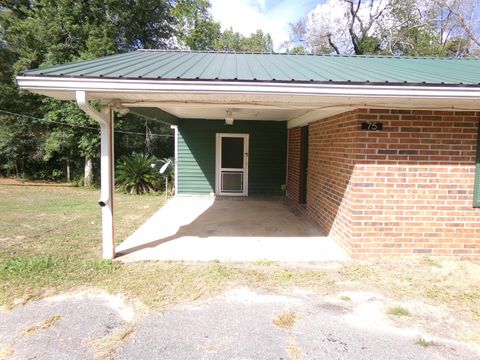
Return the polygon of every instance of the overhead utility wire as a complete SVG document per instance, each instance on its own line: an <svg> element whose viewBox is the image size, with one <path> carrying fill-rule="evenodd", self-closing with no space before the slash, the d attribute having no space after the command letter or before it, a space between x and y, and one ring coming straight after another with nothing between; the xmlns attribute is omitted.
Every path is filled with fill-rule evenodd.
<svg viewBox="0 0 480 360"><path fill-rule="evenodd" d="M28 115L20 114L0 109L0 113L27 118L48 123L52 123L57 124L80 128L99 131L99 128L91 126L87 126L75 124L69 124L69 123L43 119L35 117ZM125 130L120 130L114 129L114 132L118 133L145 136L145 133L133 132ZM156 134L152 133L151 135L155 137L174 137L170 134Z"/></svg>

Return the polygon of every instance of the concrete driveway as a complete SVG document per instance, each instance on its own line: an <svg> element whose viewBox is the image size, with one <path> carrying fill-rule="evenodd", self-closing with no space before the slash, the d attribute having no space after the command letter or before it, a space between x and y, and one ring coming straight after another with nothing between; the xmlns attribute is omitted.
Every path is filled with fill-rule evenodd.
<svg viewBox="0 0 480 360"><path fill-rule="evenodd" d="M254 261L263 260L301 262L324 261L343 261L347 259L345 252L331 239L320 232L310 221L288 206L284 198L257 198L253 197L243 198L199 196L177 196L172 199L133 234L117 247L117 251L122 261L147 260L224 261Z"/></svg>
<svg viewBox="0 0 480 360"><path fill-rule="evenodd" d="M0 358L5 359L178 359L294 359L453 359L472 360L480 358L479 348L456 341L444 334L441 321L434 334L428 333L416 324L401 324L386 313L390 301L375 293L351 292L322 296L302 289L284 294L255 291L247 288L236 288L216 297L191 303L174 306L161 313L152 312L125 302L121 297L93 291L53 297L8 310L0 310ZM456 316L445 313L440 316Z"/></svg>

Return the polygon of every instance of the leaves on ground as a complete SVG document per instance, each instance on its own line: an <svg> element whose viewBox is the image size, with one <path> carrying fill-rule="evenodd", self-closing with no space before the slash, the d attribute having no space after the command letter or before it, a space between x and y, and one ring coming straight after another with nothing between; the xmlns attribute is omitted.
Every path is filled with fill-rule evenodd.
<svg viewBox="0 0 480 360"><path fill-rule="evenodd" d="M277 315L272 321L273 324L282 329L286 330L290 330L295 324L297 320L297 316L296 313L290 310L287 310Z"/></svg>
<svg viewBox="0 0 480 360"><path fill-rule="evenodd" d="M57 315L54 315L41 323L25 329L23 331L24 334L30 334L36 332L40 330L45 330L54 326L61 320L61 316Z"/></svg>

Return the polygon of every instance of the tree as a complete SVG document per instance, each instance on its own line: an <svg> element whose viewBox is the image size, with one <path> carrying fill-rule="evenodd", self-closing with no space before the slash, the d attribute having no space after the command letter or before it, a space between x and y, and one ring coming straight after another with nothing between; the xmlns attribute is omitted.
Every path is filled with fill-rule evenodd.
<svg viewBox="0 0 480 360"><path fill-rule="evenodd" d="M143 48L148 49L159 49L170 48L174 45L173 40L176 21L171 2L167 0L103 0L104 5L99 7L100 13L98 17L101 19L103 14L109 22L100 26L101 31L111 23L114 28L115 52L129 51ZM108 12L109 3L111 3L110 14ZM98 38L98 36L93 36L93 39ZM106 9L107 13L103 13Z"/></svg>
<svg viewBox="0 0 480 360"><path fill-rule="evenodd" d="M0 11L0 33L1 57L9 60L0 62L2 96L0 100L0 109L9 110L15 113L22 112L31 116L43 118L49 123L64 122L68 125L96 127L96 123L84 115L74 103L56 101L20 91L15 85L14 76L24 69L60 64L83 59L87 59L140 48L166 48L174 46L175 24L172 5L168 0L100 0L96 1L52 0L12 0L3 2ZM71 158L83 157L85 161L85 169L92 169L92 159L98 157L99 134L90 130L74 131L50 125L46 127L49 132L44 142L36 142L35 146L45 146L39 159L59 159L64 162ZM19 168L26 152L30 155L36 151L27 140L35 133L32 129L33 122L24 118L1 115L0 120L0 134L3 134L0 150L0 159L8 157L18 172L23 171ZM26 126L13 126L15 120ZM85 179L91 178L91 173L87 172ZM13 130L20 132L12 138ZM22 139L22 134L24 141L11 139ZM20 148L20 143L26 146Z"/></svg>
<svg viewBox="0 0 480 360"><path fill-rule="evenodd" d="M55 100L45 99L44 109L46 112L44 118L47 124L51 124L50 131L46 138L45 160L47 160L56 155L60 160L65 162L67 182L71 168L71 163L77 159L84 159L84 186L91 186L93 182L93 168L92 159L98 157L100 140L99 139L99 130L95 130L98 126L95 121L82 112L74 102L62 102ZM62 123L67 124L62 126Z"/></svg>
<svg viewBox="0 0 480 360"><path fill-rule="evenodd" d="M378 24L383 17L387 16L392 0L327 0L324 4L319 5L304 18L295 24L291 24L291 43L295 45L302 44L310 53L351 53L360 54L379 53L381 41L378 32Z"/></svg>
<svg viewBox="0 0 480 360"><path fill-rule="evenodd" d="M371 32L374 32L376 23L386 14L391 6L391 0L369 0L365 1L359 0L344 0L348 8L347 16L348 20L347 27L354 53L359 55L367 53L375 53L379 51L380 47L380 40Z"/></svg>
<svg viewBox="0 0 480 360"><path fill-rule="evenodd" d="M381 25L385 48L385 52L400 55L427 56L467 56L473 45L461 25L461 21L455 15L455 10L459 15L462 10L460 6L453 1L415 0L396 0L392 5L389 21ZM461 1L462 7L470 1ZM470 7L470 12L475 13L474 8Z"/></svg>
<svg viewBox="0 0 480 360"><path fill-rule="evenodd" d="M44 160L49 160L57 154L59 158L65 162L66 176L66 181L69 182L71 181L71 163L74 156L75 142L74 131L65 127L58 127L56 131L50 131L47 135L45 141L45 151Z"/></svg>
<svg viewBox="0 0 480 360"><path fill-rule="evenodd" d="M177 20L177 36L182 47L186 47L192 50L213 50L214 45L221 35L220 23L214 21L210 13L210 4L208 0L177 0L173 10L173 14Z"/></svg>
<svg viewBox="0 0 480 360"><path fill-rule="evenodd" d="M270 34L266 33L259 29L248 37L244 36L238 32L234 32L232 28L231 28L224 31L215 45L215 50L225 51L248 52L273 52L273 43Z"/></svg>
<svg viewBox="0 0 480 360"><path fill-rule="evenodd" d="M480 1L476 0L468 0L458 1L460 0L446 1L445 0L441 2L450 12L453 16L457 22L459 27L462 29L465 34L466 38L474 42L476 46L480 47L480 40L479 36L480 30L480 16L479 11L480 5Z"/></svg>
<svg viewBox="0 0 480 360"><path fill-rule="evenodd" d="M476 0L442 0L438 1L432 1L431 7L436 11L437 15L440 19L441 37L445 48L450 49L450 52L456 51L457 55L466 55L469 49L480 47L480 16L479 12L480 6L480 1Z"/></svg>
<svg viewBox="0 0 480 360"><path fill-rule="evenodd" d="M480 29L478 9L479 0L328 0L323 4L318 6L299 22L291 26L291 38L288 46L302 45L309 53L337 53L407 55L420 56L465 56L472 50L472 44L480 45L476 40Z"/></svg>
<svg viewBox="0 0 480 360"><path fill-rule="evenodd" d="M260 29L253 33L248 37L244 38L244 47L245 51L252 52L267 52L269 53L273 51L273 42L269 33L265 33Z"/></svg>
<svg viewBox="0 0 480 360"><path fill-rule="evenodd" d="M42 137L35 131L35 127L26 119L19 121L17 117L3 114L0 117L0 164L2 172L7 175L14 175L17 177L25 177L32 174L32 167L38 168L37 164L42 158Z"/></svg>
<svg viewBox="0 0 480 360"><path fill-rule="evenodd" d="M244 36L238 32L234 32L232 28L229 28L222 32L220 37L217 41L215 45L215 50L226 51L239 51L237 52L243 51L243 46Z"/></svg>
<svg viewBox="0 0 480 360"><path fill-rule="evenodd" d="M41 158L42 137L37 136L43 132L43 127L39 124L26 117L17 117L12 114L31 107L32 111L28 114L35 116L40 114L39 108L41 105L40 97L27 92L19 92L13 79L14 72L12 67L17 60L16 54L9 50L6 46L5 42L0 41L0 108L2 111L0 113L0 172L8 175L23 176L27 175L25 170L34 168L33 166L29 166L37 163Z"/></svg>
<svg viewBox="0 0 480 360"><path fill-rule="evenodd" d="M291 54L304 54L306 53L306 49L302 46L295 46L289 49L287 47L286 52L286 53Z"/></svg>

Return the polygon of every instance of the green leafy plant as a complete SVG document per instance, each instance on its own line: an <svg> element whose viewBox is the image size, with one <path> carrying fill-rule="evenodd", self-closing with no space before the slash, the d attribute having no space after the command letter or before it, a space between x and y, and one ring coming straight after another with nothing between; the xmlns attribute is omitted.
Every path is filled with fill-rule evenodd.
<svg viewBox="0 0 480 360"><path fill-rule="evenodd" d="M432 346L436 346L439 345L435 342L431 340L429 341L422 338L421 338L416 341L416 343L417 345L425 348L428 347Z"/></svg>
<svg viewBox="0 0 480 360"><path fill-rule="evenodd" d="M158 180L158 176L151 165L155 163L155 159L151 156L144 154L138 153L131 156L123 156L118 160L116 174L116 181L118 189L124 192L134 194L144 194L157 189L155 185Z"/></svg>
<svg viewBox="0 0 480 360"><path fill-rule="evenodd" d="M388 311L389 314L392 315L400 317L405 316L410 316L411 314L409 310L400 306L395 306Z"/></svg>

